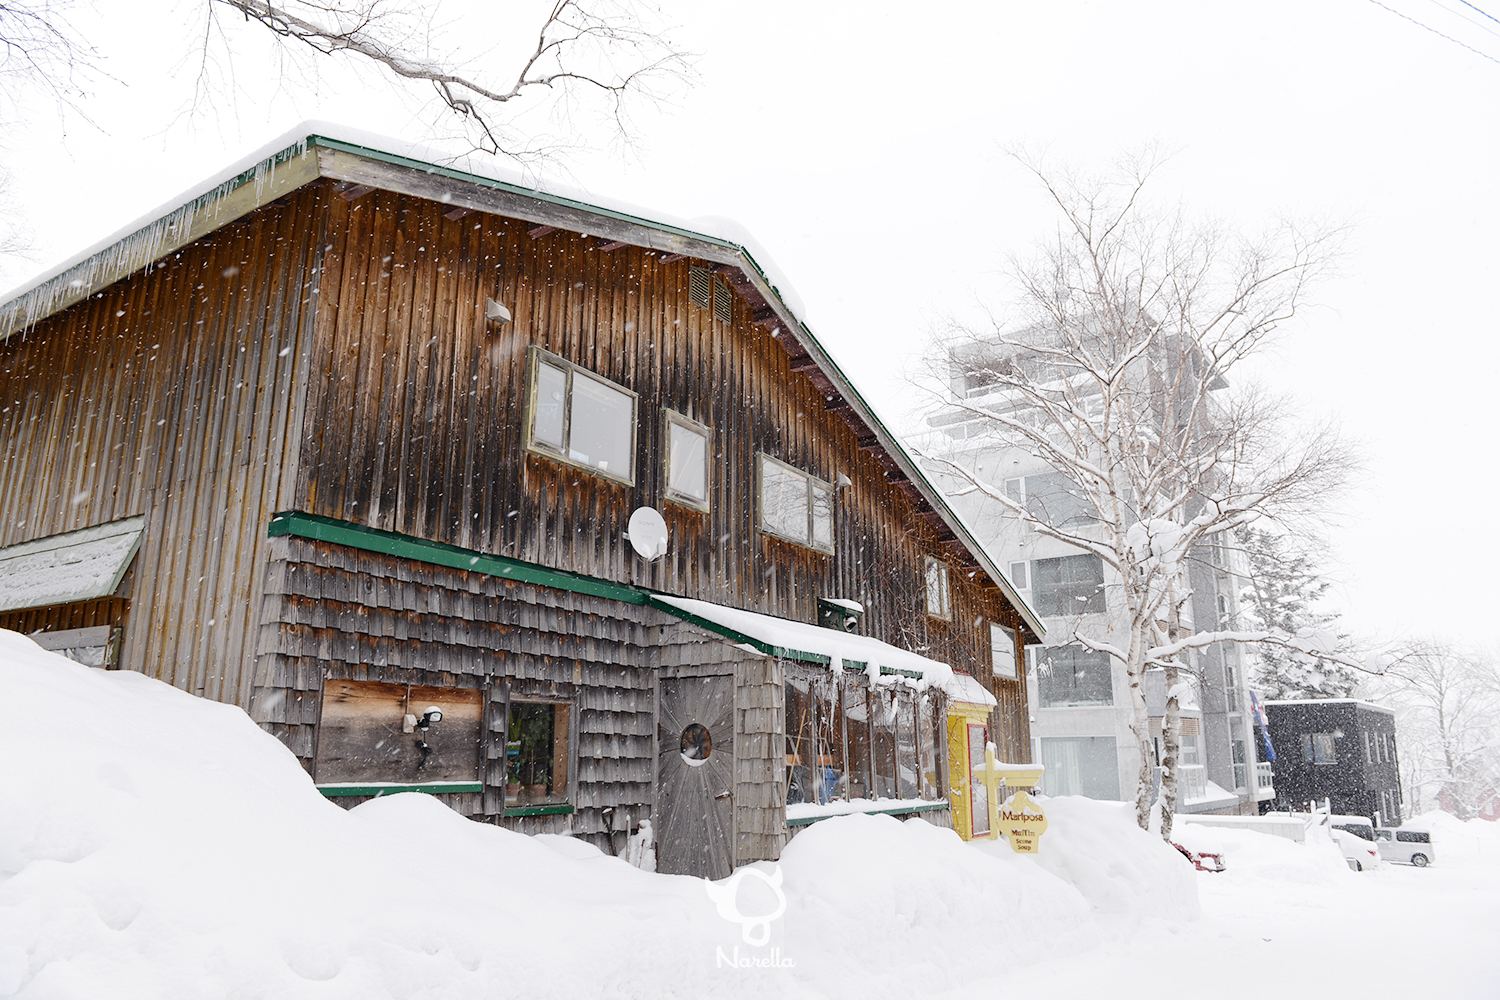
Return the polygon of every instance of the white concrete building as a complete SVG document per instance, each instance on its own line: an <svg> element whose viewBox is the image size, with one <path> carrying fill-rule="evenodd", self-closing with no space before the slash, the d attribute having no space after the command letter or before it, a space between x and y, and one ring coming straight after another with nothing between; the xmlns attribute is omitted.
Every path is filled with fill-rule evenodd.
<svg viewBox="0 0 1500 1000"><path fill-rule="evenodd" d="M1136 742L1131 733L1129 694L1123 664L1076 642L1079 633L1110 641L1123 634L1120 578L1095 555L1039 533L981 493L970 491L949 501L1047 627L1048 646L1029 648L1026 665L1034 760L1046 765L1045 786L1050 795L1079 794L1102 799L1133 799L1140 761ZM1178 812L1255 814L1274 795L1269 764L1256 765L1255 733L1244 650L1236 643L1222 643L1189 655L1194 693L1182 710L1182 753ZM952 408L931 416L927 451L959 464L1057 526L1085 535L1098 518L1086 499L1076 495L1067 477L1020 450L999 448L965 413ZM1192 589L1182 625L1193 632L1236 626L1240 593L1247 584L1242 554L1222 544L1196 549L1177 586ZM1161 721L1166 702L1161 670L1148 674L1146 691L1159 764ZM953 381L953 389L976 402L995 390L992 386L967 384L961 372Z"/></svg>

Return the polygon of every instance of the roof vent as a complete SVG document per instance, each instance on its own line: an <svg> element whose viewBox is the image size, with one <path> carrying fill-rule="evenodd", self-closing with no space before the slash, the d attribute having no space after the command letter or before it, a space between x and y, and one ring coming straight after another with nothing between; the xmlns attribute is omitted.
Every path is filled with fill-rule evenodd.
<svg viewBox="0 0 1500 1000"><path fill-rule="evenodd" d="M692 266L689 270L689 294L690 300L693 304L706 309L710 307L712 294L712 278L711 273L706 267Z"/></svg>
<svg viewBox="0 0 1500 1000"><path fill-rule="evenodd" d="M728 324L733 321L732 304L732 297L728 288L720 282L713 285L713 308L715 319Z"/></svg>

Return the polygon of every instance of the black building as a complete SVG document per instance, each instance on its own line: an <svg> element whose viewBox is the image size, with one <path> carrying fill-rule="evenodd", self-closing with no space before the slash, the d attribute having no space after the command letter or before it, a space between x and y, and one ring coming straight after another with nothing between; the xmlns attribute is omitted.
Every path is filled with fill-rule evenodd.
<svg viewBox="0 0 1500 1000"><path fill-rule="evenodd" d="M1368 702L1350 699L1270 701L1265 704L1270 739L1276 753L1273 769L1276 798L1266 806L1277 811L1299 811L1327 799L1333 813L1371 817L1377 826L1399 825L1401 797L1395 737L1394 711Z"/></svg>

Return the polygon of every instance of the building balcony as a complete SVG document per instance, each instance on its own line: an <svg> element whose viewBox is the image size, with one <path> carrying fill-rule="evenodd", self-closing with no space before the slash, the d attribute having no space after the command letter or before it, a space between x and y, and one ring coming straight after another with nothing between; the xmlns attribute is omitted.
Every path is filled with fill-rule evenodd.
<svg viewBox="0 0 1500 1000"><path fill-rule="evenodd" d="M1253 797L1257 801L1275 798L1275 792L1273 784L1273 765L1268 762L1257 762L1255 766L1255 777L1256 783Z"/></svg>
<svg viewBox="0 0 1500 1000"><path fill-rule="evenodd" d="M1206 767L1202 765L1180 765L1178 769L1178 802L1202 800L1207 797L1207 784Z"/></svg>

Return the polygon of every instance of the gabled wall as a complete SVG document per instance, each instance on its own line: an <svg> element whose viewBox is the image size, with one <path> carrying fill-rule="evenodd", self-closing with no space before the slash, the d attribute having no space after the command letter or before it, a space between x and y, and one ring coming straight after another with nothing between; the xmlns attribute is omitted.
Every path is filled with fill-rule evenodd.
<svg viewBox="0 0 1500 1000"><path fill-rule="evenodd" d="M603 578L805 621L815 621L817 597L844 597L865 603L864 632L988 676L988 621L1019 625L997 589L976 587L956 558L950 563L955 609L950 623L923 614L921 588L924 554L949 558L930 527L808 377L791 369L785 350L736 295L729 323L689 300L689 259L665 260L662 253L557 229L533 237L531 224L481 212L456 215L441 203L378 190L350 200L330 194L315 349L293 508ZM625 485L523 449L527 348L534 344L639 395L634 485ZM762 451L827 481L851 480L836 496L834 553L827 555L756 530L756 455ZM666 500L662 478L663 407L684 414L712 429L711 510L706 514ZM668 555L651 563L637 558L624 535L629 513L643 505L662 510L672 535ZM1020 684L1001 693L1011 741L1026 747ZM506 304L514 320L500 327L484 320L488 297Z"/></svg>
<svg viewBox="0 0 1500 1000"><path fill-rule="evenodd" d="M288 500L296 431L294 403L303 343L310 333L321 239L317 191L303 188L0 343L0 546L142 514L147 517L142 543L123 591L109 622L126 624L122 664L203 696L248 708L267 521Z"/></svg>

